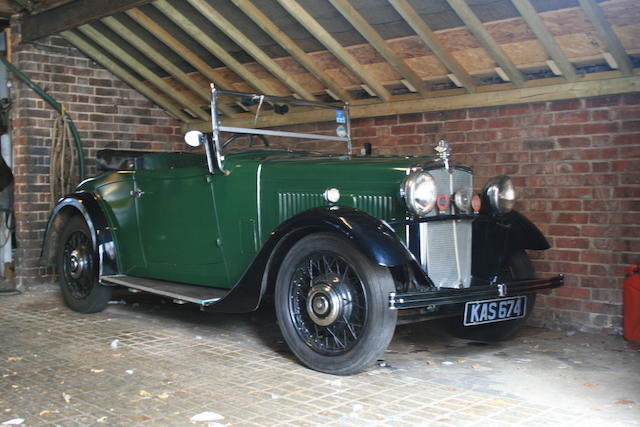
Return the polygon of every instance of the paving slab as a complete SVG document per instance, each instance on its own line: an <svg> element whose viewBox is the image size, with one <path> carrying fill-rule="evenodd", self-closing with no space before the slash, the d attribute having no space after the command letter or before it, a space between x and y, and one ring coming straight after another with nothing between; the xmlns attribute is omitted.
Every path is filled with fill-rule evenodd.
<svg viewBox="0 0 640 427"><path fill-rule="evenodd" d="M200 312L195 305L177 305L153 295L117 293L105 312L88 315L73 312L65 306L56 290L0 297L0 423L23 420L21 425L92 425L329 426L445 426L516 425L609 426L640 425L640 347L617 337L525 327L514 339L493 345L451 338L442 332L435 321L398 326L392 343L379 362L361 374L347 377L332 376L312 371L299 364L282 340L273 312L268 307L255 313L226 315Z"/></svg>

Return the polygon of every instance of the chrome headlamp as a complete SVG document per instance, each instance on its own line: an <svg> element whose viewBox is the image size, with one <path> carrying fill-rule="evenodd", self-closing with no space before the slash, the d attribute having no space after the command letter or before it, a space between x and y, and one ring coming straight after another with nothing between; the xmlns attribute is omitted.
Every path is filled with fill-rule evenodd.
<svg viewBox="0 0 640 427"><path fill-rule="evenodd" d="M511 212L516 200L516 192L512 180L507 176L502 175L490 179L485 186L482 193L486 204L487 201L493 211L498 214L505 214Z"/></svg>
<svg viewBox="0 0 640 427"><path fill-rule="evenodd" d="M420 170L416 170L406 176L401 186L401 193L409 210L419 216L424 216L430 212L434 208L436 201L436 184L434 178L427 172Z"/></svg>

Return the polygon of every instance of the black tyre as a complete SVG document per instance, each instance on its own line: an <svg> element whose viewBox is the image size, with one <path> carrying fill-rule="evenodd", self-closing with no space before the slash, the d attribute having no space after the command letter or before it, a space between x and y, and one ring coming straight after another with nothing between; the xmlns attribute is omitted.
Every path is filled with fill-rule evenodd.
<svg viewBox="0 0 640 427"><path fill-rule="evenodd" d="M93 250L91 235L87 225L83 218L79 216L72 216L63 228L58 245L57 265L61 289L64 300L68 307L75 311L86 313L98 312L103 310L111 297L111 288L99 284L97 274L97 258Z"/></svg>
<svg viewBox="0 0 640 427"><path fill-rule="evenodd" d="M445 327L451 335L460 338L478 341L487 341L489 342L505 340L510 338L516 333L518 329L524 325L534 306L536 294L527 294L527 304L524 318L522 318L483 325L471 326L464 326L462 316L448 318L443 321ZM505 281L512 280L522 280L535 278L535 273L531 262L528 256L524 250L519 250L513 252L507 259L500 275L500 279Z"/></svg>
<svg viewBox="0 0 640 427"><path fill-rule="evenodd" d="M391 275L387 268L374 264L346 239L332 233L317 233L303 238L294 245L284 259L278 274L275 295L276 312L280 329L289 347L302 363L315 370L335 375L348 375L361 371L373 363L386 349L393 335L398 313L388 308L389 294L395 290Z"/></svg>

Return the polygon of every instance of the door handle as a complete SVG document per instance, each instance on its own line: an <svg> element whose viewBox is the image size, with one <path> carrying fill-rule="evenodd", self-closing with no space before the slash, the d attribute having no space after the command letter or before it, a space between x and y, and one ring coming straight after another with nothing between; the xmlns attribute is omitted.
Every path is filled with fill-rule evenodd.
<svg viewBox="0 0 640 427"><path fill-rule="evenodd" d="M130 196L133 198L138 198L140 197L145 193L139 189L135 189L130 191Z"/></svg>

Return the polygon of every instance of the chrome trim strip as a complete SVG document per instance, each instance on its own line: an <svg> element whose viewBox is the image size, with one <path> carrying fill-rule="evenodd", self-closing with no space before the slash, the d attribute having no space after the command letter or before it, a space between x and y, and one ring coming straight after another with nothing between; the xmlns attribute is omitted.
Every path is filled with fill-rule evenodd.
<svg viewBox="0 0 640 427"><path fill-rule="evenodd" d="M463 285L461 275L461 271L460 256L458 244L458 237L457 222L455 219L453 222L453 236L455 257L456 261L457 281L459 285ZM453 194L453 174L449 174L449 180L450 194Z"/></svg>
<svg viewBox="0 0 640 427"><path fill-rule="evenodd" d="M224 132L248 134L265 135L273 136L292 137L306 139L319 139L333 141L338 141L350 143L350 139L347 137L330 136L326 135L314 134L287 132L253 128L246 128L223 126L219 126L219 130Z"/></svg>
<svg viewBox="0 0 640 427"><path fill-rule="evenodd" d="M261 175L263 163L260 163L257 168L256 181L256 194L257 210L256 208L257 216L258 238L258 244L260 248L262 245L262 236L261 203Z"/></svg>
<svg viewBox="0 0 640 427"><path fill-rule="evenodd" d="M428 223L419 223L420 247L420 260L422 266L430 266L429 257L429 249L428 245L429 241L428 236Z"/></svg>

